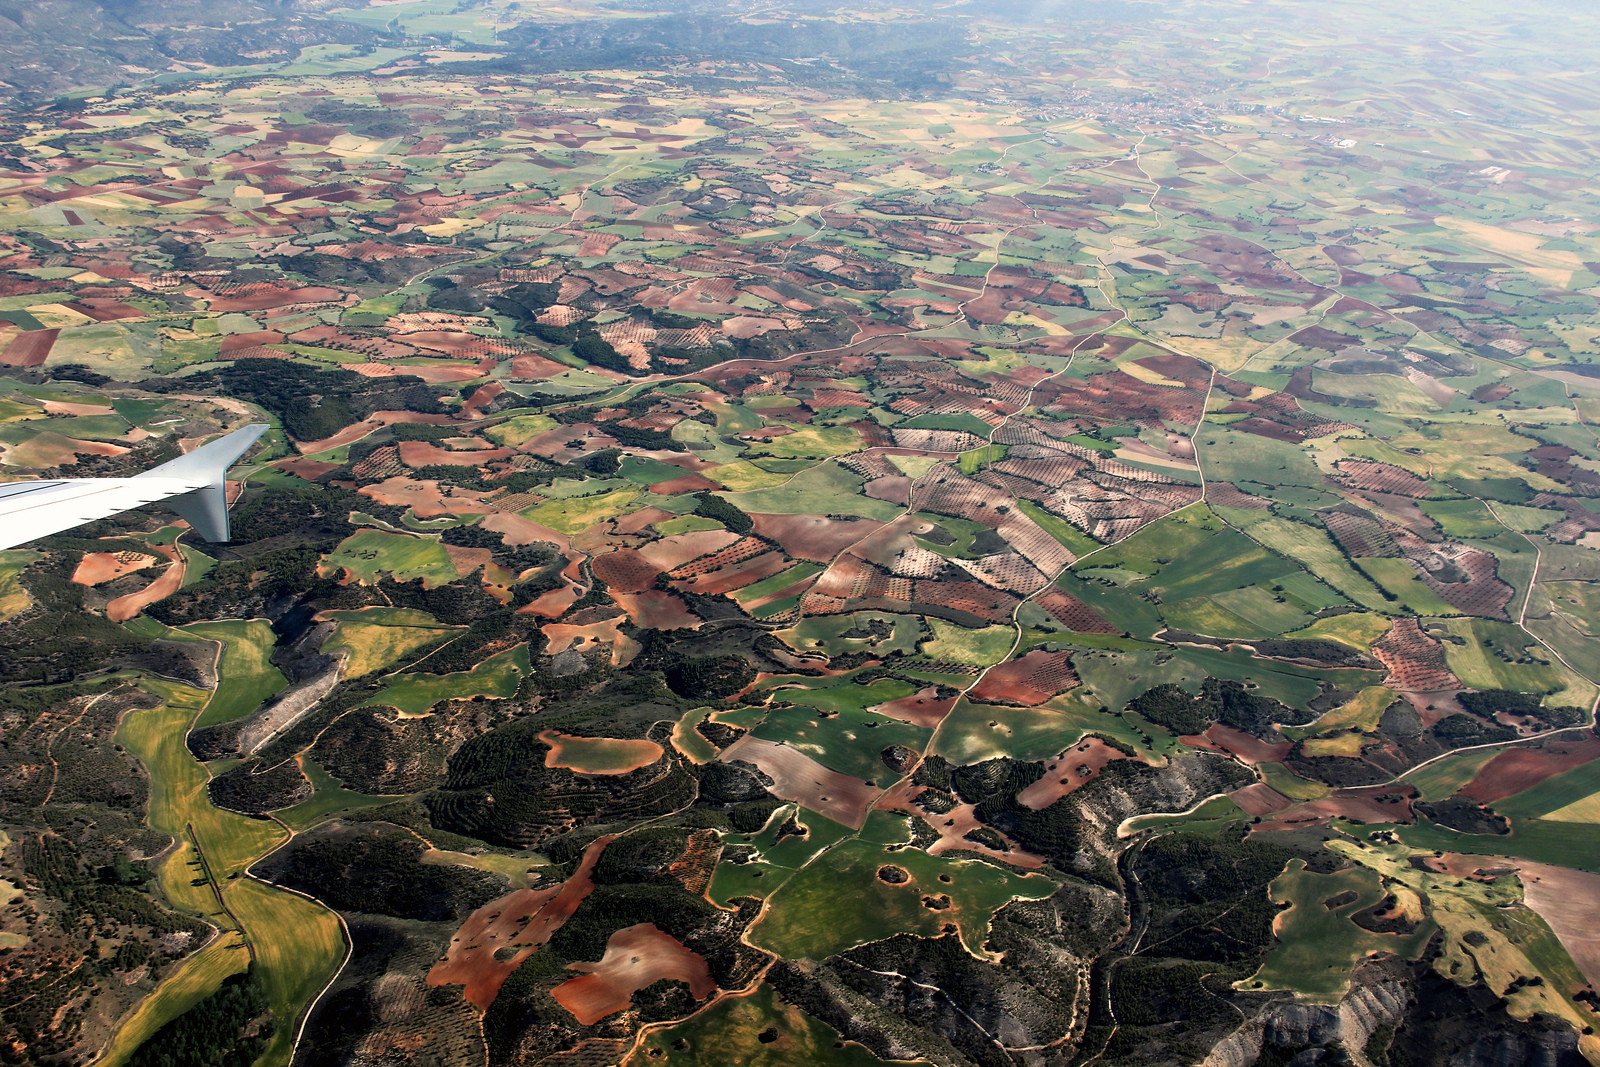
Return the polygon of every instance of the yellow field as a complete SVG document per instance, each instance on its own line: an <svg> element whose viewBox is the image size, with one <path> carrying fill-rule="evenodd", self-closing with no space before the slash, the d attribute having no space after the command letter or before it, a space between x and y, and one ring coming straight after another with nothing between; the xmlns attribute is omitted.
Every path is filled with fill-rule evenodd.
<svg viewBox="0 0 1600 1067"><path fill-rule="evenodd" d="M347 654L345 677L353 679L387 668L450 632L451 628L437 625L435 620L424 612L407 609L368 608L359 610L327 612L326 617L337 624L336 634L322 647L326 652L343 651Z"/></svg>
<svg viewBox="0 0 1600 1067"><path fill-rule="evenodd" d="M24 612L32 603L31 597L21 585L19 578L20 573L33 559L37 558L37 553L24 550L0 552L0 621Z"/></svg>
<svg viewBox="0 0 1600 1067"><path fill-rule="evenodd" d="M1344 730L1353 730L1366 733L1375 731L1384 711L1396 697L1395 692L1382 686L1368 686L1346 703L1328 712L1303 732L1310 734L1328 734Z"/></svg>
<svg viewBox="0 0 1600 1067"><path fill-rule="evenodd" d="M1304 754L1309 757L1334 756L1345 757L1359 757L1365 740L1360 733L1345 733L1326 737L1314 738L1306 741L1303 746Z"/></svg>
<svg viewBox="0 0 1600 1067"><path fill-rule="evenodd" d="M1600 792L1573 802L1561 808L1541 816L1544 820L1560 822L1589 823L1600 823Z"/></svg>

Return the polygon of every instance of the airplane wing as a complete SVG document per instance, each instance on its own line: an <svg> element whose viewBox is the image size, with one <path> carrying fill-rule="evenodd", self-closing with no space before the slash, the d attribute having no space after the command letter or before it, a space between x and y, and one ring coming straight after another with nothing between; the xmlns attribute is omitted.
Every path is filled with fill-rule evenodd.
<svg viewBox="0 0 1600 1067"><path fill-rule="evenodd" d="M226 541L230 535L225 490L227 470L269 427L254 423L207 444L192 452L133 477L37 480L0 483L0 551L117 514L166 500L168 508L189 522L198 534L210 541Z"/></svg>

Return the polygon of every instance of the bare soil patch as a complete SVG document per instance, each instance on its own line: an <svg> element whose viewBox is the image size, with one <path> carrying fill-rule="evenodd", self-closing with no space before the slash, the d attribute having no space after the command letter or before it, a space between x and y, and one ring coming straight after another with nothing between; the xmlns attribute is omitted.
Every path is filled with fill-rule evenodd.
<svg viewBox="0 0 1600 1067"><path fill-rule="evenodd" d="M658 981L673 980L686 983L696 1001L704 1000L717 990L705 959L651 923L641 923L612 933L600 962L573 964L570 969L589 972L558 985L550 994L583 1025L591 1026L607 1016L629 1009L634 994Z"/></svg>

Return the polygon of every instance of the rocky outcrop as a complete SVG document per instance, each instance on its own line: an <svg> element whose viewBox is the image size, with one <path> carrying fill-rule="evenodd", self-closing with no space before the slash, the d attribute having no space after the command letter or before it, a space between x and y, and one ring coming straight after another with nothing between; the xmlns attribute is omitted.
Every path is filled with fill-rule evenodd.
<svg viewBox="0 0 1600 1067"><path fill-rule="evenodd" d="M1353 985L1348 994L1337 1005L1319 1005L1280 1001L1269 1006L1216 1046L1203 1062L1203 1067L1248 1067L1258 1062L1266 1050L1293 1051L1341 1046L1358 1067L1370 1067L1371 1061L1364 1052L1372 1035L1399 1022L1415 997L1409 983L1401 975Z"/></svg>

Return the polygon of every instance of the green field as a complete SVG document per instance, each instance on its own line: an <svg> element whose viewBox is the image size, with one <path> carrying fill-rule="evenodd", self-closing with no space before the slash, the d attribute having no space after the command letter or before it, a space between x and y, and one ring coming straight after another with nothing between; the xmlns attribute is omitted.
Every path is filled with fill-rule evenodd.
<svg viewBox="0 0 1600 1067"><path fill-rule="evenodd" d="M367 529L359 531L347 538L324 558L322 565L326 573L348 572L353 579L364 584L372 584L386 574L399 581L421 579L426 586L433 587L449 583L457 578L457 570L442 544L434 538Z"/></svg>
<svg viewBox="0 0 1600 1067"><path fill-rule="evenodd" d="M789 476L784 476L768 488L759 488L746 492L731 492L723 494L729 501L748 513L825 515L832 514L857 515L886 522L901 513L902 509L890 503L865 497L861 492L862 479L836 463L824 462Z"/></svg>
<svg viewBox="0 0 1600 1067"><path fill-rule="evenodd" d="M273 822L222 811L211 804L206 789L208 774L186 749L185 735L207 704L205 693L177 683L146 678L139 684L163 700L158 706L128 714L116 736L150 771L149 825L178 842L156 869L162 892L174 907L201 916L225 932L221 939L176 970L125 1023L102 1063L118 1065L151 1033L208 994L225 975L243 970L253 956L269 995L276 1031L261 1064L287 1064L298 1018L344 957L345 947L339 919L321 905L245 876L248 866L283 841L286 832Z"/></svg>
<svg viewBox="0 0 1600 1067"><path fill-rule="evenodd" d="M1518 820L1536 819L1575 823L1592 823L1600 813L1586 810L1586 806L1600 790L1600 760L1595 760L1550 778L1511 797L1496 802L1492 805L1496 811Z"/></svg>
<svg viewBox="0 0 1600 1067"><path fill-rule="evenodd" d="M467 698L478 695L505 698L514 695L522 679L530 670L529 653L525 644L481 661L469 671L439 675L415 673L392 676L386 687L366 703L394 707L406 714L421 715L443 700Z"/></svg>
<svg viewBox="0 0 1600 1067"><path fill-rule="evenodd" d="M195 624L183 627L183 632L219 643L221 650L218 662L218 681L215 693L208 702L196 725L207 726L233 721L251 713L288 685L288 680L269 660L275 645L275 637L267 621L229 621Z"/></svg>
<svg viewBox="0 0 1600 1067"><path fill-rule="evenodd" d="M1055 891L1057 884L1040 875L1018 876L981 861L931 856L915 848L886 853L885 845L906 840L904 819L874 812L862 837L840 842L791 875L768 898L768 907L749 935L752 943L787 958L819 959L882 936L888 930L933 936L946 923L955 923L967 948L975 952L980 949L995 910L1014 898L1042 899ZM876 872L885 864L898 865L910 874L909 882L893 885L879 879ZM949 896L952 906L939 911L923 906L922 897L929 894Z"/></svg>
<svg viewBox="0 0 1600 1067"><path fill-rule="evenodd" d="M1278 943L1253 977L1238 984L1241 989L1290 990L1314 1001L1334 1003L1347 990L1352 967L1361 956L1374 952L1388 952L1403 956L1414 955L1426 941L1426 928L1407 936L1372 933L1353 923L1350 916L1384 899L1384 888L1375 872L1357 865L1327 875L1307 870L1304 861L1296 858L1268 889L1273 900L1289 907L1274 920Z"/></svg>

